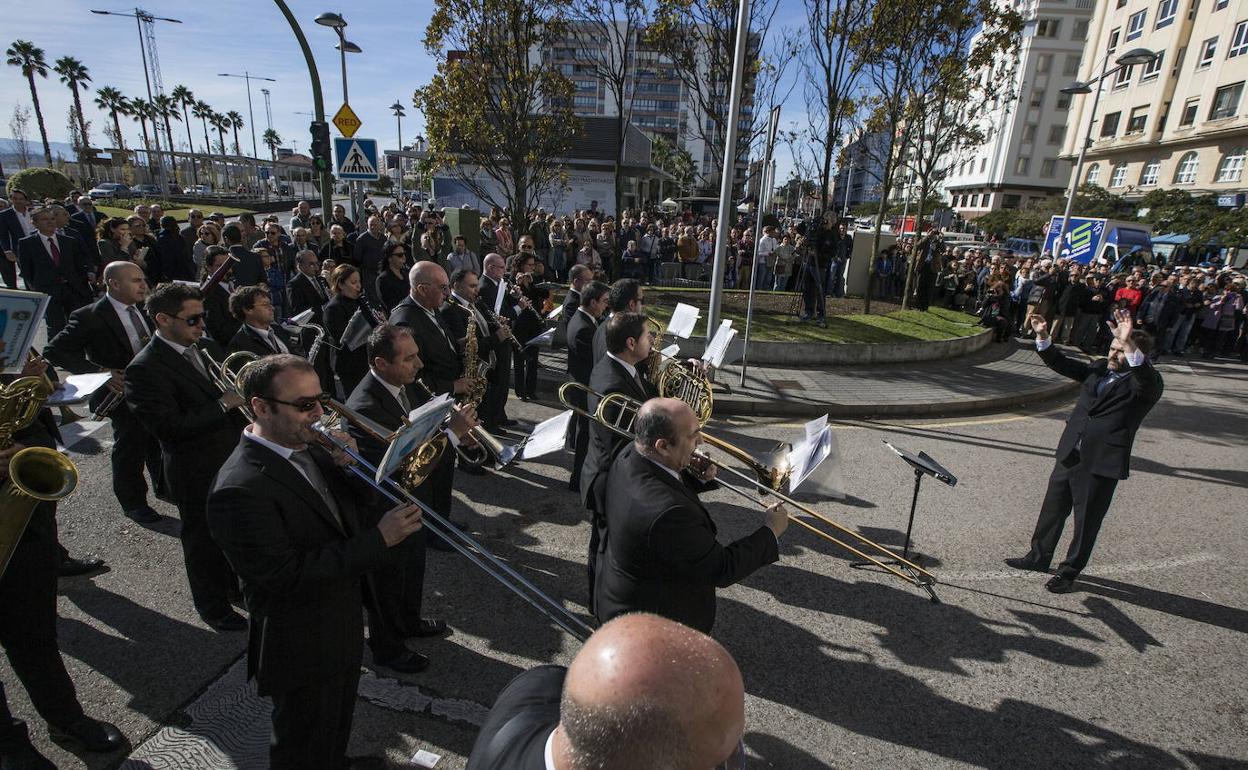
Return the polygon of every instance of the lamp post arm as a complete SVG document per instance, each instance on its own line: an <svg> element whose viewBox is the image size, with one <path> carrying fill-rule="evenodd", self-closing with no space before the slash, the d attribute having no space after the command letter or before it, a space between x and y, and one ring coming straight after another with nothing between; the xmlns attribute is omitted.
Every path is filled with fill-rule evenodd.
<svg viewBox="0 0 1248 770"><path fill-rule="evenodd" d="M1093 81L1096 85L1092 107L1089 116L1088 125L1077 158L1057 239L1054 243L1054 252L1051 256L1055 261L1061 258L1064 241L1068 232L1074 199L1077 193L1087 150L1092 144L1092 132L1104 80L1108 75L1113 74L1122 68L1121 64L1109 70L1109 56L1107 53L1102 60L1101 74Z"/></svg>

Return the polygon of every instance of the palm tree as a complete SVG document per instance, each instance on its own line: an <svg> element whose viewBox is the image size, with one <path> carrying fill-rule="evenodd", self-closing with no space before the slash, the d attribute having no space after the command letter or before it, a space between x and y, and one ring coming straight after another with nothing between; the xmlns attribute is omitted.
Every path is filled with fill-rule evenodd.
<svg viewBox="0 0 1248 770"><path fill-rule="evenodd" d="M191 115L201 120L203 128L205 145L205 152L210 155L212 154L212 146L209 139L208 130L208 125L211 118L214 113L211 107L205 101L199 100L193 103L191 111Z"/></svg>
<svg viewBox="0 0 1248 770"><path fill-rule="evenodd" d="M125 150L125 144L120 125L120 117L130 114L131 106L127 98L116 88L109 86L105 86L98 89L94 103L100 109L111 114L117 139L119 145L118 149Z"/></svg>
<svg viewBox="0 0 1248 770"><path fill-rule="evenodd" d="M141 98L130 99L130 115L141 124L144 145L149 169L152 161L151 146L147 129L147 122L150 117L155 123L155 109L152 103Z"/></svg>
<svg viewBox="0 0 1248 770"><path fill-rule="evenodd" d="M214 112L210 116L209 121L217 131L219 136L219 151L224 156L227 152L225 142L225 131L231 127L231 121L229 117L220 113Z"/></svg>
<svg viewBox="0 0 1248 770"><path fill-rule="evenodd" d="M80 88L84 90L90 88L86 85L91 79L87 67L78 60L69 56L64 56L56 60L53 69L60 77L61 82L69 87L72 91L74 106L79 126L81 145L79 158L90 145L85 119L80 96ZM87 166L89 175L94 176L89 160Z"/></svg>
<svg viewBox="0 0 1248 770"><path fill-rule="evenodd" d="M226 115L233 130L234 155L241 155L238 137L238 129L244 127L244 123L243 118L239 112L235 111L231 111Z"/></svg>
<svg viewBox="0 0 1248 770"><path fill-rule="evenodd" d="M175 182L177 181L177 161L174 152L174 145L171 128L171 120L181 120L175 102L169 95L159 94L153 98L153 104L157 116L163 121L168 144L171 164L174 170Z"/></svg>
<svg viewBox="0 0 1248 770"><path fill-rule="evenodd" d="M36 47L33 43L18 39L6 49L6 64L20 68L23 75L27 78L42 140L47 167L52 168L52 158L44 120L35 82L35 75L46 78L48 70L43 49Z"/></svg>
<svg viewBox="0 0 1248 770"><path fill-rule="evenodd" d="M276 162L276 147L281 144L283 140L280 136L274 129L270 128L263 133L262 142L269 147L271 154L271 159Z"/></svg>
<svg viewBox="0 0 1248 770"><path fill-rule="evenodd" d="M183 121L186 128L188 139L188 147L192 155L191 167L193 184L198 185L197 166L194 160L194 149L188 112L188 107L194 106L196 102L193 93L185 85L177 85L171 93L172 98L181 108Z"/></svg>

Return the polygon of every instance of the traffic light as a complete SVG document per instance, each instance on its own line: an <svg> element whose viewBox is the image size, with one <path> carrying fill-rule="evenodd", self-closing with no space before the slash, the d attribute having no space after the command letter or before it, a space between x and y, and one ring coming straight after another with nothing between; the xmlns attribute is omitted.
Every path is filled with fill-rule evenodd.
<svg viewBox="0 0 1248 770"><path fill-rule="evenodd" d="M310 125L310 132L312 136L311 153L313 165L318 172L325 172L332 168L330 135L328 123L321 121L313 121Z"/></svg>

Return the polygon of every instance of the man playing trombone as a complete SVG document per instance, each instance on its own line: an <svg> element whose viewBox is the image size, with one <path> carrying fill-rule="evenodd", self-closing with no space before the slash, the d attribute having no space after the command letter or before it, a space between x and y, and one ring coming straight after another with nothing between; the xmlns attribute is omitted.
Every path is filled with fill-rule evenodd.
<svg viewBox="0 0 1248 770"><path fill-rule="evenodd" d="M171 282L157 287L147 299L146 308L157 329L153 339L125 369L124 379L127 407L159 441L163 457L164 476L181 518L181 538L189 585L196 610L208 625L218 631L242 631L247 621L231 607L231 594L237 590L235 577L221 550L209 532L205 507L213 476L237 444L246 421L237 409L245 402L235 389L222 389L221 348L204 337L205 317L204 304L197 288Z"/></svg>
<svg viewBox="0 0 1248 770"><path fill-rule="evenodd" d="M370 527L362 521L357 500L372 501L373 490L348 480L341 468L350 458L313 445L320 440L313 426L322 417L320 381L311 364L295 355L277 354L252 363L242 374L241 390L255 418L220 467L207 502L210 529L241 577L252 621L248 650L248 674L256 680L259 694L273 699L270 767L276 770L384 765L379 759L349 763L346 754L359 679L363 645L363 576L384 564L387 552L421 528L421 513L415 505L395 506ZM344 447L355 448L348 436L334 436Z"/></svg>
<svg viewBox="0 0 1248 770"><path fill-rule="evenodd" d="M111 418L114 442L111 458L113 491L125 515L140 524L151 524L159 521L159 516L147 503L148 486L143 476L145 465L159 495L164 493L160 445L124 403L123 371L150 341L155 328L140 307L149 290L142 269L130 261L113 261L104 270L105 296L90 305L74 310L64 328L45 346L43 357L59 368L75 374L108 371L111 377L106 387L97 392L90 404L97 416Z"/></svg>
<svg viewBox="0 0 1248 770"><path fill-rule="evenodd" d="M601 623L628 612L653 612L709 634L715 621L715 588L731 586L763 566L779 560L778 539L788 526L787 512L779 504L766 508L764 526L725 547L718 542L716 526L697 496L698 486L714 478L715 466L708 464L694 476L690 465L701 438L700 426L691 408L681 400L657 398L642 404L631 427L636 439L621 450L612 465L604 498L607 526L600 549L594 611Z"/></svg>

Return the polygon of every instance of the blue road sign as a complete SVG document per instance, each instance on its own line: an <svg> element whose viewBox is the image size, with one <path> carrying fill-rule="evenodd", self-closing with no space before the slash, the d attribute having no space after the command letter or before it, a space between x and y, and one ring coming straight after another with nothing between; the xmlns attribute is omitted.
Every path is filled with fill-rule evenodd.
<svg viewBox="0 0 1248 770"><path fill-rule="evenodd" d="M377 141L372 139L334 137L335 176L340 180L363 181L374 181L380 178Z"/></svg>

